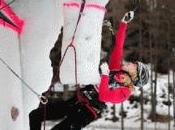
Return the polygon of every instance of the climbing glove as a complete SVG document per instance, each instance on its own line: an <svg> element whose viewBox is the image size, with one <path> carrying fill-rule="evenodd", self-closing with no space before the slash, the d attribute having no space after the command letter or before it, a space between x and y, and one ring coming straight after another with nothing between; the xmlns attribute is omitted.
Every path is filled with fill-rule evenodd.
<svg viewBox="0 0 175 130"><path fill-rule="evenodd" d="M129 23L134 17L134 11L130 11L126 13L125 14L121 21L125 23Z"/></svg>
<svg viewBox="0 0 175 130"><path fill-rule="evenodd" d="M104 63L102 63L100 67L101 69L102 75L109 75L109 71L110 73L108 65L105 61Z"/></svg>

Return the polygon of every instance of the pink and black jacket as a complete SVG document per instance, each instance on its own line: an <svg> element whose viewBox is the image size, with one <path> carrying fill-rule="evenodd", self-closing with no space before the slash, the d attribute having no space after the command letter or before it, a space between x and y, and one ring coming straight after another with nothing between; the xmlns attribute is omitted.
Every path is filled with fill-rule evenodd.
<svg viewBox="0 0 175 130"><path fill-rule="evenodd" d="M120 103L128 99L131 93L128 87L127 86L123 86L117 87L113 89L112 90L109 86L109 76L107 75L102 75L101 78L101 80L98 91L99 91L99 100L103 102L118 103ZM116 34L116 39L115 44L110 57L109 63L109 67L110 71L120 71L121 69L121 64L122 60L123 52L124 43L126 34L127 24L121 22L119 26L119 28ZM120 73L119 73L115 76L120 78Z"/></svg>

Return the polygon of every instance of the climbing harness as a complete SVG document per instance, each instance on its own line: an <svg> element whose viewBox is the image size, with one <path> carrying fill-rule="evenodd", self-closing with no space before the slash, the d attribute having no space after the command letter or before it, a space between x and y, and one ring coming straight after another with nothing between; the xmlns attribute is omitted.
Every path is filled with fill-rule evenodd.
<svg viewBox="0 0 175 130"><path fill-rule="evenodd" d="M86 108L90 111L91 111L92 115L93 113L94 118L97 118L97 111L96 113L95 108L93 108L90 104L89 100L81 93L80 89L78 89L77 92L77 98L79 103L84 104Z"/></svg>
<svg viewBox="0 0 175 130"><path fill-rule="evenodd" d="M85 106L92 114L94 118L95 119L96 119L100 116L102 111L106 108L106 104L105 103L98 100L98 93L97 91L99 90L96 90L97 86L91 85L87 85L86 87L81 89L82 90L78 89L78 90L76 94L77 94L77 100L78 98L77 102L81 104L83 105L81 106Z"/></svg>

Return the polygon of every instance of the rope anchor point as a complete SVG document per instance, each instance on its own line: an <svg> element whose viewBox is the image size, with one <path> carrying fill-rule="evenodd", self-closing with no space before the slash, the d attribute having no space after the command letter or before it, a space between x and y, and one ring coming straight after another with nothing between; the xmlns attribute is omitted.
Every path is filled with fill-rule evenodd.
<svg viewBox="0 0 175 130"><path fill-rule="evenodd" d="M48 103L48 98L45 96L42 95L40 96L39 97L40 102L44 105Z"/></svg>

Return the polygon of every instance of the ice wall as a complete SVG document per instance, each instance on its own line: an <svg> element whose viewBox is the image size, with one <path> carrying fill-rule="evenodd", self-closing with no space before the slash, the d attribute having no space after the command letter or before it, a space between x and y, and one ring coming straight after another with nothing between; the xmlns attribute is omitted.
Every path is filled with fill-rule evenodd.
<svg viewBox="0 0 175 130"><path fill-rule="evenodd" d="M0 130L13 130L11 129L18 130L23 130L23 113L22 96L22 92L21 83L5 66L1 61L0 64L0 111ZM16 32L14 32L11 30L2 26L0 26L0 57L4 60L19 74L21 74L20 59L19 49L19 45L17 36ZM13 121L11 117L11 108L14 107L18 108L19 112L19 115L16 121Z"/></svg>
<svg viewBox="0 0 175 130"><path fill-rule="evenodd" d="M34 0L16 0L11 6L14 10L25 22L25 26L20 39L20 44L19 44L17 35L14 31L4 27L0 26L0 56L7 61L8 64L12 66L19 74L34 90L40 94L47 89L50 83L52 72L50 64L49 55L50 51L54 44L60 31L60 27L62 24L62 13L61 0L44 0L40 1ZM31 110L37 107L39 102L38 98L22 84L14 75L1 64L0 65L0 85L1 89L0 94L0 101L1 105L0 110L0 130L29 130L28 119L28 115ZM19 116L16 121L12 121L10 115L10 110L12 106L16 106L20 112Z"/></svg>
<svg viewBox="0 0 175 130"><path fill-rule="evenodd" d="M58 35L60 29L62 18L60 15L61 13L60 1L56 0L45 0L41 1L31 0L20 0L19 4L21 5L20 12L21 16L23 16L25 20L25 26L24 35L22 39L22 45L21 43L22 49L22 67L23 77L32 87L34 89L40 94L47 89L50 83L51 77L52 72L50 64L49 55L51 48L53 47ZM25 128L28 128L28 115L30 111L38 106L39 101L36 96L31 93L32 92L25 88L23 90L24 94L23 98L24 102L24 120Z"/></svg>
<svg viewBox="0 0 175 130"><path fill-rule="evenodd" d="M84 9L83 13L81 13L81 18L75 35L75 39L73 43L76 49L77 59L77 79L79 84L98 84L100 79L99 72L98 73L100 59L101 41L101 37L102 25L105 12L106 11L105 6L108 2L108 0L86 0L85 8ZM72 38L78 18L80 10L81 4L81 0L64 0L64 8L63 12L64 16L64 29L63 34L62 53L62 57L67 47L71 42ZM65 84L75 84L75 59L74 52L72 48L69 48L64 59L60 69L60 74L61 82Z"/></svg>

